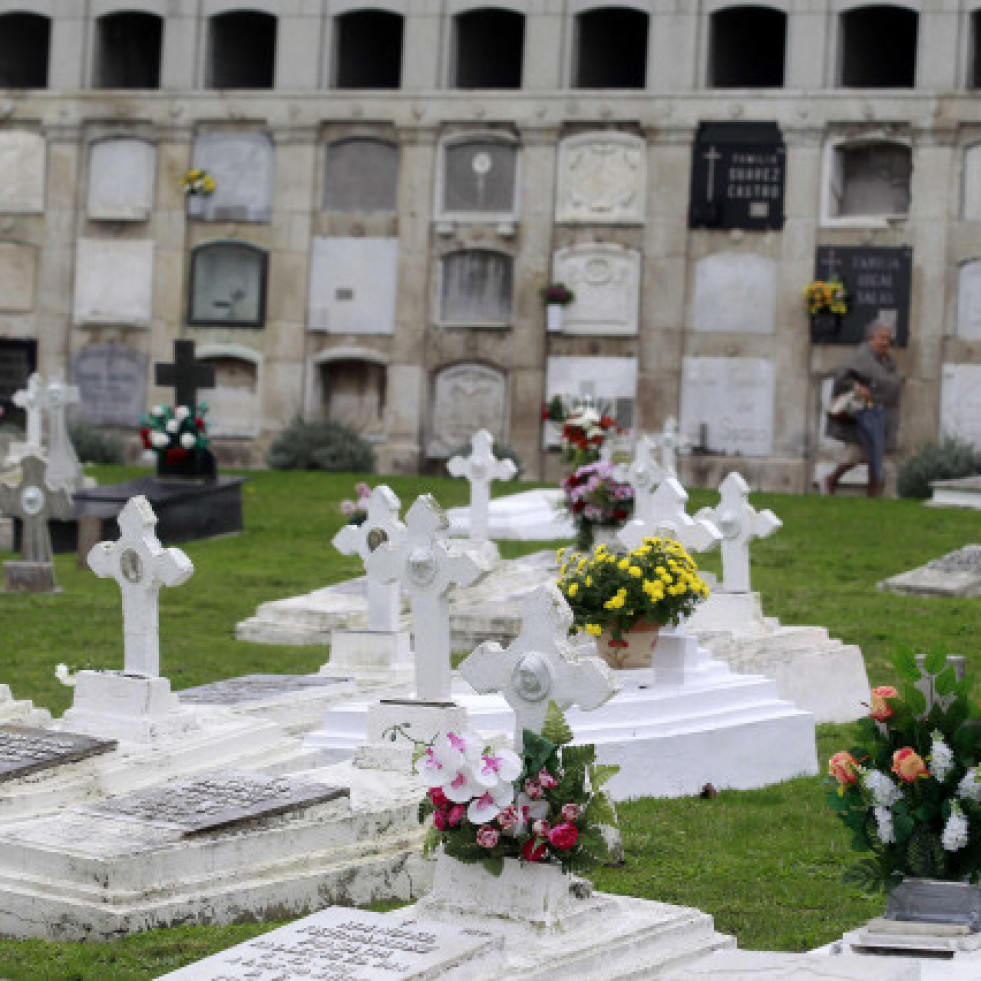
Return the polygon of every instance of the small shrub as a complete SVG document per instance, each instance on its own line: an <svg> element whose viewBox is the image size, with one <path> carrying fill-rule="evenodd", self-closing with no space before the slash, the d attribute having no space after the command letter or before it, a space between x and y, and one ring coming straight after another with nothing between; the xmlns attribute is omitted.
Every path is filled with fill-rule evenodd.
<svg viewBox="0 0 981 981"><path fill-rule="evenodd" d="M69 436L78 457L84 463L109 464L120 464L124 462L124 450L122 440L116 435L81 419L76 419L69 424Z"/></svg>
<svg viewBox="0 0 981 981"><path fill-rule="evenodd" d="M978 456L973 445L955 436L945 436L941 440L928 442L919 447L916 452L902 463L898 472L898 492L900 497L925 499L931 496L930 482L938 480L951 479L973 475L978 471Z"/></svg>
<svg viewBox="0 0 981 981"><path fill-rule="evenodd" d="M498 459L510 459L516 467L515 479L519 479L523 471L523 465L520 457L511 447L495 440L492 449L493 455ZM473 448L469 442L456 447L449 452L447 460L458 456L466 458L471 455Z"/></svg>
<svg viewBox="0 0 981 981"><path fill-rule="evenodd" d="M333 472L373 472L375 464L373 449L354 429L336 422L307 422L296 418L274 440L267 455L267 463L272 469L287 470L321 470Z"/></svg>

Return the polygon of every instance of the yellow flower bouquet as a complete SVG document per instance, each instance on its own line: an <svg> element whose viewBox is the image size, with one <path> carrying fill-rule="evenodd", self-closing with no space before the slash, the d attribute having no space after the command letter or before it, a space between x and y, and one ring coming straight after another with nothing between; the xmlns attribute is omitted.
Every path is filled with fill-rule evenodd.
<svg viewBox="0 0 981 981"><path fill-rule="evenodd" d="M216 181L208 172L202 169L196 168L187 171L181 179L181 186L186 196L208 196L216 190Z"/></svg>
<svg viewBox="0 0 981 981"><path fill-rule="evenodd" d="M698 574L697 566L685 549L676 541L648 536L639 547L623 555L612 552L600 544L592 553L582 554L565 549L559 550L560 574L558 586L572 610L576 629L598 638L605 630L617 644L623 642L623 635L642 623L675 625L709 595L708 587Z"/></svg>
<svg viewBox="0 0 981 981"><path fill-rule="evenodd" d="M845 315L848 311L848 294L842 282L835 277L827 281L815 280L808 284L804 290L804 296L809 315L813 316L825 312L837 315Z"/></svg>

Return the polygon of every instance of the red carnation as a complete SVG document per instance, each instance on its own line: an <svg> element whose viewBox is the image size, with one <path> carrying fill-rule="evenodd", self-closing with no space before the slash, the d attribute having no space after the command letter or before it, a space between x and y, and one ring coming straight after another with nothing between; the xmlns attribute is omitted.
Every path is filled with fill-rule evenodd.
<svg viewBox="0 0 981 981"><path fill-rule="evenodd" d="M529 862L537 862L541 861L546 857L547 851L546 843L543 839L529 838L522 846L522 855L523 859Z"/></svg>
<svg viewBox="0 0 981 981"><path fill-rule="evenodd" d="M439 809L443 810L449 807L449 801L445 795L444 791L439 787L434 787L429 790L430 798L434 806Z"/></svg>
<svg viewBox="0 0 981 981"><path fill-rule="evenodd" d="M552 828L548 835L549 843L555 848L561 851L565 851L574 847L578 840L579 834L578 830L574 824L567 822L563 822Z"/></svg>

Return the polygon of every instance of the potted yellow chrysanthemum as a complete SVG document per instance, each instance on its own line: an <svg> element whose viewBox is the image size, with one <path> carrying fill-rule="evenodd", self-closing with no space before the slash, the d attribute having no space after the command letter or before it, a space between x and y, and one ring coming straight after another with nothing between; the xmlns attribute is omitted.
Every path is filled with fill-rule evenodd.
<svg viewBox="0 0 981 981"><path fill-rule="evenodd" d="M677 541L648 536L639 547L622 555L610 551L602 544L586 555L565 549L559 551L560 573L558 585L573 613L576 629L597 638L600 652L612 667L622 669L650 666L651 647L661 626L678 622L692 613L698 603L709 595L708 587L698 574L697 565Z"/></svg>

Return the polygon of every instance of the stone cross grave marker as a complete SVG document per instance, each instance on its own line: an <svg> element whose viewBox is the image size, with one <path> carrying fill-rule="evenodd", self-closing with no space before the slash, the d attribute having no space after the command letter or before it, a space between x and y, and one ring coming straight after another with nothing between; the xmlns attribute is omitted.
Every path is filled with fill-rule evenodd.
<svg viewBox="0 0 981 981"><path fill-rule="evenodd" d="M642 436L637 443L633 459L629 464L623 463L617 464L613 472L614 479L622 483L629 483L634 491L634 507L633 516L635 520L646 521L650 515L652 496L659 484L671 475L654 456L658 445L651 436Z"/></svg>
<svg viewBox="0 0 981 981"><path fill-rule="evenodd" d="M59 371L43 391L43 403L49 414L49 442L47 479L50 487L64 487L73 492L81 486L82 468L69 436L67 428L66 410L69 406L80 403L79 387L65 383Z"/></svg>
<svg viewBox="0 0 981 981"><path fill-rule="evenodd" d="M727 475L720 486L721 500L715 508L703 508L696 513L695 518L709 521L722 532L722 566L723 572L722 593L745 593L750 591L750 569L749 546L753 539L767 537L782 527L782 522L768 509L757 512L748 501L749 488L743 477L737 471Z"/></svg>
<svg viewBox="0 0 981 981"><path fill-rule="evenodd" d="M453 477L464 477L469 481L471 492L469 537L482 540L487 537L490 485L493 480L512 480L518 471L512 459L497 459L493 453L493 436L484 428L472 435L472 451L470 457L456 456L447 461L447 470Z"/></svg>
<svg viewBox="0 0 981 981"><path fill-rule="evenodd" d="M344 555L357 555L365 565L367 579L366 592L368 608L368 629L374 631L397 632L401 606L401 587L398 581L382 581L368 561L371 554L383 543L398 544L406 533L406 526L399 520L400 500L387 485L379 485L373 489L368 497L365 520L359 525L346 525L337 532L331 543Z"/></svg>
<svg viewBox="0 0 981 981"><path fill-rule="evenodd" d="M14 486L0 483L0 509L5 515L18 518L22 521L22 561L32 563L52 563L52 548L48 524L50 520L70 520L73 512L71 497L64 488L51 488L46 482L46 461L35 449L21 459L21 482Z"/></svg>
<svg viewBox="0 0 981 981"><path fill-rule="evenodd" d="M162 547L154 531L157 519L147 499L142 495L129 499L116 520L122 533L117 541L96 543L87 556L88 566L100 577L113 577L122 590L124 638L124 669L126 673L149 677L159 677L159 590L162 585L175 586L183 583L193 574L194 566L181 549Z"/></svg>
<svg viewBox="0 0 981 981"><path fill-rule="evenodd" d="M645 520L631 520L619 533L619 538L628 549L638 548L646 537L659 537L677 540L686 550L699 552L709 550L720 542L722 535L713 523L701 518L693 518L686 513L685 506L688 499L688 494L676 479L669 477L662 482L651 497L649 514Z"/></svg>
<svg viewBox="0 0 981 981"><path fill-rule="evenodd" d="M495 641L484 642L459 666L460 674L478 693L501 692L515 714L514 748L521 753L524 729L540 733L544 725L549 701L554 701L563 710L575 704L585 710L597 709L621 689L608 665L598 657L579 658L573 651L568 637L573 617L567 603L555 584L536 587L523 601L522 624L517 638L505 650Z"/></svg>
<svg viewBox="0 0 981 981"><path fill-rule="evenodd" d="M193 340L177 339L174 343L174 361L170 364L156 364L155 369L155 383L160 386L170 386L175 389L174 406L188 406L193 412L197 404L197 389L202 388L215 388L215 370L213 366L197 361L194 354L195 345Z"/></svg>
<svg viewBox="0 0 981 981"><path fill-rule="evenodd" d="M406 533L399 542L382 544L369 555L366 564L369 574L387 582L400 582L410 597L416 680L416 697L423 702L449 701L450 696L450 631L448 594L455 585L472 585L490 571L490 562L483 554L460 550L444 540L449 524L446 514L432 496L426 493L417 499L406 514Z"/></svg>
<svg viewBox="0 0 981 981"><path fill-rule="evenodd" d="M677 477L677 453L686 451L692 445L688 439L679 433L677 420L673 417L668 417L665 422L663 432L654 437L654 441L660 450L662 467L668 477Z"/></svg>
<svg viewBox="0 0 981 981"><path fill-rule="evenodd" d="M36 373L32 373L29 377L26 388L15 392L12 398L14 404L25 411L26 417L26 430L25 447L40 450L42 446L42 411L44 407L44 387L42 377Z"/></svg>

